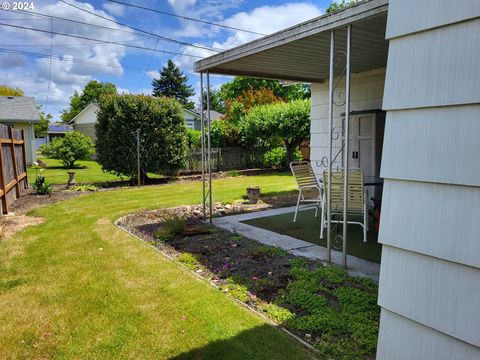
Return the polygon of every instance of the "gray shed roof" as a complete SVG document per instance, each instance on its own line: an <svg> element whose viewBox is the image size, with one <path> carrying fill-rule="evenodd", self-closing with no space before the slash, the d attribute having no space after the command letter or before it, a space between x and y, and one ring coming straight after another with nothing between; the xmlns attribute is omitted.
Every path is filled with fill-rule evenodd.
<svg viewBox="0 0 480 360"><path fill-rule="evenodd" d="M40 113L34 98L32 97L6 96L0 96L0 121L17 122L22 122L29 121L38 122L40 119Z"/></svg>
<svg viewBox="0 0 480 360"><path fill-rule="evenodd" d="M312 82L318 82L328 78L329 70L329 59L330 31L335 29L336 37L336 51L344 51L346 42L346 25L352 24L352 43L351 72L358 72L370 70L387 66L388 42L385 38L388 4L388 0L365 0L355 5L334 13L321 16L278 32L195 62L195 71L231 75L236 75L284 80Z"/></svg>

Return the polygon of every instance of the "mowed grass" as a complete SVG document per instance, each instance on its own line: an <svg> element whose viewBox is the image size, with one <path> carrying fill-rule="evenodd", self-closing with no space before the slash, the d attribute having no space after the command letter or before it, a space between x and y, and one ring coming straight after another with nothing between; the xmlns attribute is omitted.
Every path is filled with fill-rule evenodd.
<svg viewBox="0 0 480 360"><path fill-rule="evenodd" d="M305 359L314 356L298 343L254 314L164 256L114 226L114 220L125 214L141 209L148 209L198 203L201 198L201 186L199 182L191 182L99 192L35 210L32 215L44 217L45 223L26 229L0 244L0 359L7 359L297 359ZM264 193L276 193L295 189L293 178L286 174L250 177L238 177L215 180L213 184L216 201L230 201L242 197L247 186L259 185Z"/></svg>
<svg viewBox="0 0 480 360"><path fill-rule="evenodd" d="M55 185L66 184L68 179L68 171L74 171L76 182L84 184L117 182L118 181L125 180L120 177L110 173L104 172L99 164L94 161L76 161L77 167L74 169L65 169L59 160L38 157L49 166L41 170L31 167L27 169L27 173L29 182L33 183L37 174L44 176L47 182Z"/></svg>

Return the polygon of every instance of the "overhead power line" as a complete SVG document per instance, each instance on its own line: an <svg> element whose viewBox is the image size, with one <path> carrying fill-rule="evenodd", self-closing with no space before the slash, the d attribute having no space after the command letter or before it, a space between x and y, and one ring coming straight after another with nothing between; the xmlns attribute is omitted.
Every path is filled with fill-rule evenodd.
<svg viewBox="0 0 480 360"><path fill-rule="evenodd" d="M137 45L128 44L92 38L78 35L62 33L58 32L51 32L46 30L28 27L18 25L8 24L0 22L0 25L15 28L33 31L44 33L53 34L67 37L76 38L86 40L97 41L102 43L115 45L128 47L143 50L152 51L169 54L200 59L204 57L201 56L186 54L175 52L150 48Z"/></svg>
<svg viewBox="0 0 480 360"><path fill-rule="evenodd" d="M126 69L130 70L143 71L144 69L129 67L118 65L91 61L87 59L69 58L61 58L57 56L53 55L51 56L48 54L33 52L18 50L8 49L0 47L0 52L7 53L15 54L19 54L29 56L50 59L54 61L64 61L76 63L86 64L94 66L112 68Z"/></svg>
<svg viewBox="0 0 480 360"><path fill-rule="evenodd" d="M115 0L107 0L110 2L119 4L139 9L153 12L161 14L175 17L180 18L186 20L197 22L213 26L249 33L257 35L267 35L257 32L239 28L225 25L194 18L171 13L156 9L146 7L139 5L124 2ZM66 2L61 0L59 1Z"/></svg>
<svg viewBox="0 0 480 360"><path fill-rule="evenodd" d="M164 36L156 33L154 33L138 28L132 26L107 17L94 12L88 10L76 5L63 0L59 0L62 2L72 7L89 14L114 23L121 26L129 28L136 32L127 31L123 29L117 29L100 25L95 24L91 24L76 20L67 19L59 17L53 17L60 20L73 22L89 26L94 26L98 28L101 28L114 31L120 31L138 35L143 36L147 35L158 38L162 40L184 46L192 47L210 51L215 52L220 52L220 49L214 49L206 46L194 44ZM50 17L51 15L26 11L21 12L27 14L29 13ZM145 34L145 35L138 34L138 32Z"/></svg>

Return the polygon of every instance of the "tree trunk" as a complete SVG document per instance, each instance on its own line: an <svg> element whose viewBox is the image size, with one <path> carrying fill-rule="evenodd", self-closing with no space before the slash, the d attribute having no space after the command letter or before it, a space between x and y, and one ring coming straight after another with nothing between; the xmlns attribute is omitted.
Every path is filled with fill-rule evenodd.
<svg viewBox="0 0 480 360"><path fill-rule="evenodd" d="M286 161L285 168L289 168L291 162L294 161L294 155L295 151L299 145L299 142L295 141L296 142L290 142L292 143L285 142L286 154Z"/></svg>

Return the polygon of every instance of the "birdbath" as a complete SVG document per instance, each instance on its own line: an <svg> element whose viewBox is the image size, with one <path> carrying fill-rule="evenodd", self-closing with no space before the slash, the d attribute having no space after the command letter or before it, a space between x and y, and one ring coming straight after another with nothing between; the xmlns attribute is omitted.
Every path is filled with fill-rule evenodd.
<svg viewBox="0 0 480 360"><path fill-rule="evenodd" d="M69 176L67 184L67 188L70 188L68 187L72 186L76 185L75 176L75 172L67 172Z"/></svg>
<svg viewBox="0 0 480 360"><path fill-rule="evenodd" d="M260 187L256 186L257 187L249 187L246 189L247 195L249 199L249 203L251 204L255 204L258 202L260 195Z"/></svg>

